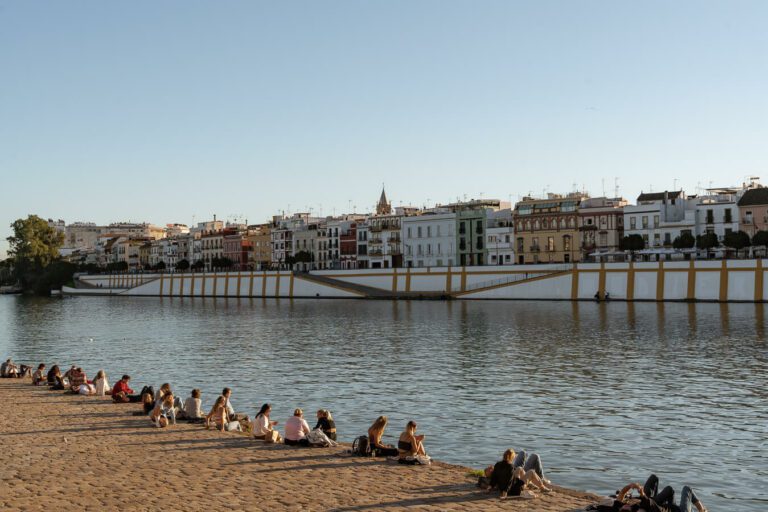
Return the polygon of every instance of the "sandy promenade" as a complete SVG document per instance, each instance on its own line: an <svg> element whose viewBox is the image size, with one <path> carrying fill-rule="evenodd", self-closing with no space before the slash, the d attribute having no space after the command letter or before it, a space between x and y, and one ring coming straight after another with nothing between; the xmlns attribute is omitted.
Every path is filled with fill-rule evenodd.
<svg viewBox="0 0 768 512"><path fill-rule="evenodd" d="M29 379L0 379L0 398L5 413L0 418L0 510L82 509L87 510L288 510L292 511L441 510L581 511L595 496L559 488L534 500L497 500L476 489L475 480L467 477L465 468L438 463L428 467L403 466L382 460L348 456L343 448L315 449L268 445L238 434L209 431L198 425L181 424L164 430L153 428L146 417L132 416L139 404L114 405L110 399L71 395L32 386Z"/></svg>

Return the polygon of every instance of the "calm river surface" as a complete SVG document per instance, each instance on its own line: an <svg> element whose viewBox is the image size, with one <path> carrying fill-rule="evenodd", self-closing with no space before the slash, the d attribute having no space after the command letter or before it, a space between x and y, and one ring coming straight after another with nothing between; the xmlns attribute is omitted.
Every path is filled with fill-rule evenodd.
<svg viewBox="0 0 768 512"><path fill-rule="evenodd" d="M539 452L554 483L606 494L633 480L642 482L651 471L678 490L685 484L695 487L711 511L768 510L768 353L764 306L748 304L655 304L540 302L391 302L382 301L111 298L44 299L0 296L0 357L31 363L79 363L90 376L103 367L112 381L125 371L133 376L133 388L169 381L184 398L193 387L200 387L207 407L224 386L234 387L233 405L253 416L261 402L273 402L273 417L282 423L296 406L310 412L322 407L332 409L342 441L362 434L379 413L390 416L389 436L396 436L406 421L414 418L427 436L427 449L438 459L479 468L496 461L507 447Z"/></svg>

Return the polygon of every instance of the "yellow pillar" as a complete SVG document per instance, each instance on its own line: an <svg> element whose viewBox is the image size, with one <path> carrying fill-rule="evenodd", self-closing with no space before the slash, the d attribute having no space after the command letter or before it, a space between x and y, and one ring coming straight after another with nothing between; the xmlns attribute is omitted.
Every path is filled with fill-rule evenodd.
<svg viewBox="0 0 768 512"><path fill-rule="evenodd" d="M202 273L202 277L201 296L204 297L205 297L206 291L206 280L207 282L206 273L204 272Z"/></svg>
<svg viewBox="0 0 768 512"><path fill-rule="evenodd" d="M452 276L451 267L449 266L447 267L446 278L446 283L445 287L447 293L451 293L452 285Z"/></svg>
<svg viewBox="0 0 768 512"><path fill-rule="evenodd" d="M266 275L267 275L266 271L263 271L262 278L262 285L261 296L262 298L266 297L266 283L267 283L266 279Z"/></svg>
<svg viewBox="0 0 768 512"><path fill-rule="evenodd" d="M164 274L161 273L160 278L159 291L159 295L162 296L163 296L164 283Z"/></svg>
<svg viewBox="0 0 768 512"><path fill-rule="evenodd" d="M293 298L294 290L294 274L292 271L290 275L289 288L289 297L292 298Z"/></svg>
<svg viewBox="0 0 768 512"><path fill-rule="evenodd" d="M213 287L212 296L215 297L217 296L217 292L218 284L217 286L218 280L218 272L214 272Z"/></svg>
<svg viewBox="0 0 768 512"><path fill-rule="evenodd" d="M225 279L224 296L227 297L229 296L229 273L228 270L225 274Z"/></svg>
<svg viewBox="0 0 768 512"><path fill-rule="evenodd" d="M407 271L406 278L405 289L406 293L411 291L411 268L408 268Z"/></svg>
<svg viewBox="0 0 768 512"><path fill-rule="evenodd" d="M634 269L634 262L630 260L629 267L627 272L626 295L626 301L633 301L634 299L635 272Z"/></svg>
<svg viewBox="0 0 768 512"><path fill-rule="evenodd" d="M190 288L189 297L193 297L195 293L195 288L196 274L192 272L191 276L190 281Z"/></svg>
<svg viewBox="0 0 768 512"><path fill-rule="evenodd" d="M239 297L241 293L241 273L242 272L238 271L237 284L236 291L236 295Z"/></svg>
<svg viewBox="0 0 768 512"><path fill-rule="evenodd" d="M462 265L461 279L460 286L461 292L466 291L466 284L467 280L466 267Z"/></svg>
<svg viewBox="0 0 768 512"><path fill-rule="evenodd" d="M572 275L571 290L571 300L578 300L579 292L579 275L578 264L574 263L572 268L571 277Z"/></svg>
<svg viewBox="0 0 768 512"><path fill-rule="evenodd" d="M663 260L659 260L658 263L657 273L656 294L656 301L664 301L664 283L665 277L664 264Z"/></svg>
<svg viewBox="0 0 768 512"><path fill-rule="evenodd" d="M279 297L280 289L280 283L281 275L279 271L278 271L276 275L275 289L274 293L275 297Z"/></svg>
<svg viewBox="0 0 768 512"><path fill-rule="evenodd" d="M173 290L174 274L170 274L169 279L169 291L168 295L171 296L173 296Z"/></svg>
<svg viewBox="0 0 768 512"><path fill-rule="evenodd" d="M687 300L691 301L695 301L696 287L696 275L695 262L692 258L689 263L688 277L687 288Z"/></svg>
<svg viewBox="0 0 768 512"><path fill-rule="evenodd" d="M184 275L183 273L178 277L180 277L179 284L179 297L181 297L183 296L184 286Z"/></svg>
<svg viewBox="0 0 768 512"><path fill-rule="evenodd" d="M719 300L722 302L726 302L728 299L728 273L727 260L722 260L722 265L720 273L720 281Z"/></svg>
<svg viewBox="0 0 768 512"><path fill-rule="evenodd" d="M249 289L248 296L251 297L253 296L253 290L254 276L254 272L252 271L250 272L250 276Z"/></svg>
<svg viewBox="0 0 768 512"><path fill-rule="evenodd" d="M397 268L393 268L392 287L392 292L396 292L398 287L398 275Z"/></svg>
<svg viewBox="0 0 768 512"><path fill-rule="evenodd" d="M604 299L606 295L605 296L606 286L606 274L605 263L601 262L599 274L598 289L598 298Z"/></svg>
<svg viewBox="0 0 768 512"><path fill-rule="evenodd" d="M763 302L764 276L762 263L762 259L756 259L755 280L754 278L755 283L754 298L755 302Z"/></svg>

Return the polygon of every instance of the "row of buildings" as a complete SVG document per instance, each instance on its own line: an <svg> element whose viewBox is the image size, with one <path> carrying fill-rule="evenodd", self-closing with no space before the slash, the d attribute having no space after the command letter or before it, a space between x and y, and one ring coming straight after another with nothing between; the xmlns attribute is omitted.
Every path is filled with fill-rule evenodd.
<svg viewBox="0 0 768 512"><path fill-rule="evenodd" d="M740 187L709 189L703 195L686 195L683 190L642 193L633 205L623 198L589 197L585 193L548 194L546 198L525 197L514 205L497 200L472 200L426 208L392 207L383 189L374 213L315 218L307 213L274 216L270 222L255 225L223 222L215 219L192 227L175 223L161 227L148 224L119 223L101 227L91 223L50 222L66 236L62 254L76 261L104 266L114 263L127 270L190 268L209 270L227 268L239 270L290 269L299 270L459 266L552 263L624 259L619 242L628 235L639 235L644 241L643 259L668 258L676 252L671 249L674 240L687 232L694 237L711 232L722 241L729 232L743 231L751 236L768 228L768 190L755 180Z"/></svg>

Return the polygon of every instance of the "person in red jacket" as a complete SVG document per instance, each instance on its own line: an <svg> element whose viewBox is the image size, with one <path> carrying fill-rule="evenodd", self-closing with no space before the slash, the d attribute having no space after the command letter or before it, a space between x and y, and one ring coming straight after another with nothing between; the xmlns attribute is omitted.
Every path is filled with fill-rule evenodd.
<svg viewBox="0 0 768 512"><path fill-rule="evenodd" d="M141 396L133 394L136 392L129 387L130 377L129 375L123 375L121 379L114 386L112 390L112 398L114 402L122 403L131 402L138 402Z"/></svg>

